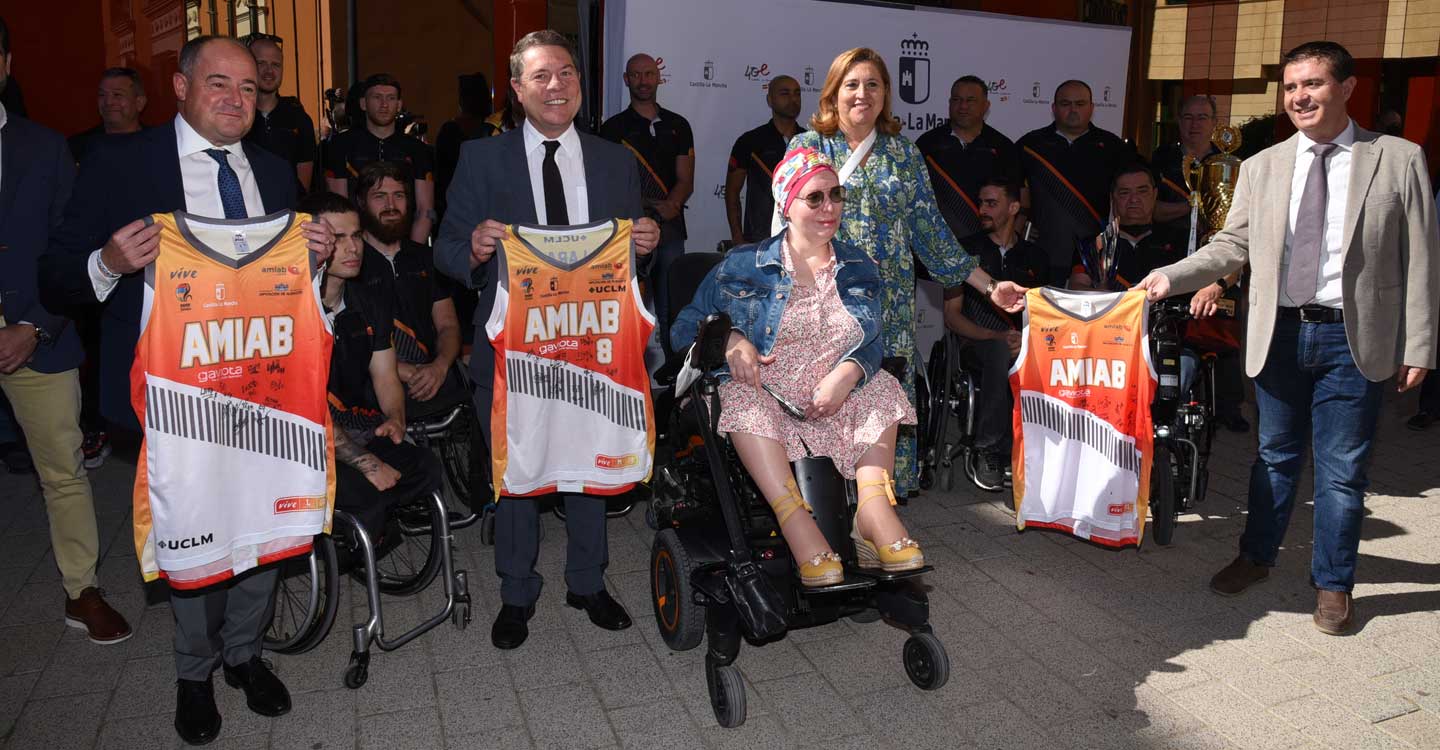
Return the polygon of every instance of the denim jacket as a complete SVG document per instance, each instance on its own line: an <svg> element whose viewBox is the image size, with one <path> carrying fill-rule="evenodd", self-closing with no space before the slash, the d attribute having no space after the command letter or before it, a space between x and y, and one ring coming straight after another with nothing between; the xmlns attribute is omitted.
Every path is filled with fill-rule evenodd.
<svg viewBox="0 0 1440 750"><path fill-rule="evenodd" d="M782 262L783 233L759 242L734 248L704 279L690 304L681 311L669 330L673 350L684 351L694 340L699 327L707 315L724 312L729 315L734 329L739 331L764 355L771 354L793 283ZM883 350L880 334L879 266L859 247L834 240L832 246L836 259L836 285L841 301L860 326L863 336L861 343L835 363L852 360L862 368L863 376L856 386L865 385L880 366ZM728 366L718 370L723 379L728 379Z"/></svg>

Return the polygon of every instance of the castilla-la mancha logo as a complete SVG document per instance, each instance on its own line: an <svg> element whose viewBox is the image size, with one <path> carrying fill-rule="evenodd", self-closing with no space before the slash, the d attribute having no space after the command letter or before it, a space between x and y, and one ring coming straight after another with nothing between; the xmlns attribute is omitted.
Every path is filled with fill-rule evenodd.
<svg viewBox="0 0 1440 750"><path fill-rule="evenodd" d="M929 43L913 32L911 37L900 41L900 45L898 90L901 98L904 102L914 105L924 104L930 96L930 61L928 57Z"/></svg>

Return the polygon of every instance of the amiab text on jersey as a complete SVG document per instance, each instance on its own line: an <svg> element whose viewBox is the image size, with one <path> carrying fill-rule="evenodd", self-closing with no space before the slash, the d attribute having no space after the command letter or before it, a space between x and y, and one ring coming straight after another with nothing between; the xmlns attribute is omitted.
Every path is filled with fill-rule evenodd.
<svg viewBox="0 0 1440 750"><path fill-rule="evenodd" d="M299 226L310 217L287 211L247 220L208 219L177 212L148 218L160 226L158 256L146 269L140 333L131 374L132 404L145 432L134 484L134 542L145 580L165 577L175 589L194 589L217 583L261 564L308 552L314 535L329 530L334 494L333 441L325 392L332 337L320 304L319 278Z"/></svg>
<svg viewBox="0 0 1440 750"><path fill-rule="evenodd" d="M486 331L495 349L494 401L491 415L493 476L496 495L526 496L555 492L617 494L650 477L654 445L654 420L644 353L656 320L643 306L635 272L635 256L629 220L607 220L586 225L545 227L513 224L499 243L497 293Z"/></svg>
<svg viewBox="0 0 1440 750"><path fill-rule="evenodd" d="M1009 374L1014 401L1013 494L1019 529L1035 526L1059 529L1107 546L1139 544L1148 510L1153 431L1150 407L1157 379L1149 354L1148 307L1144 290L1112 293L1069 292L1047 287L1028 291L1020 353Z"/></svg>

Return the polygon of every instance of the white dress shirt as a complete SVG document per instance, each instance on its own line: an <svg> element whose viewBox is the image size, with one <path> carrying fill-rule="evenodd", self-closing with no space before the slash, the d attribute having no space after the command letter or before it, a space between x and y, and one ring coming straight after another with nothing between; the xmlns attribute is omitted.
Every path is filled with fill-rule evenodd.
<svg viewBox="0 0 1440 750"><path fill-rule="evenodd" d="M238 178L248 216L253 218L265 215L263 203L253 172L240 142L224 146L212 144L194 130L184 118L177 114L175 120L176 140L187 213L210 218L221 218L225 215L218 185L219 163L204 151L218 147L228 152L227 162ZM118 280L104 273L99 267L100 249L90 256L89 273L98 300L105 301Z"/></svg>
<svg viewBox="0 0 1440 750"><path fill-rule="evenodd" d="M1285 243L1280 274L1282 285L1280 306L1297 306L1315 304L1333 308L1342 308L1343 228L1347 206L1353 146L1355 141L1355 127L1353 119L1343 132L1332 141L1338 147L1329 155L1326 167L1327 185L1327 196L1323 254L1321 259L1315 296L1314 300L1298 299L1291 295L1286 282L1296 220L1310 169L1316 156L1310 149L1317 143L1302 133L1298 134L1296 158L1291 187Z"/></svg>
<svg viewBox="0 0 1440 750"><path fill-rule="evenodd" d="M588 197L581 143L573 123L558 139L560 146L557 150L555 159L564 187L569 224L574 225L589 223L588 206ZM550 224L546 210L542 167L546 151L544 143L548 139L536 130L527 119L522 127L525 151L537 221L542 225Z"/></svg>

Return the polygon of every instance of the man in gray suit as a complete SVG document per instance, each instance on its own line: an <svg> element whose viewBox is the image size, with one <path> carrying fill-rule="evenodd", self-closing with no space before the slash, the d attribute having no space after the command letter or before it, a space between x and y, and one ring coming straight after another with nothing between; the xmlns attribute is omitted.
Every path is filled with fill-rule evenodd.
<svg viewBox="0 0 1440 750"><path fill-rule="evenodd" d="M1353 615L1352 597L1367 474L1380 406L1382 382L1395 375L1399 392L1418 387L1435 364L1440 264L1435 205L1421 148L1411 142L1361 129L1347 115L1346 104L1356 86L1353 58L1341 45L1324 41L1303 44L1284 55L1284 106L1300 133L1243 162L1226 226L1197 254L1154 272L1139 283L1152 299L1194 291L1250 263L1251 269L1246 366L1255 383L1259 422L1259 453L1249 480L1249 512L1237 559L1211 578L1211 590L1230 597L1265 579L1273 566L1294 506L1305 454L1307 430L1314 445L1314 543L1310 576L1318 597L1313 623L1323 632L1337 636L1348 631Z"/></svg>
<svg viewBox="0 0 1440 750"><path fill-rule="evenodd" d="M497 294L495 250L509 223L572 225L612 218L643 217L638 166L626 148L577 131L573 121L580 107L581 87L571 43L560 33L548 30L530 33L517 42L510 57L510 84L525 112L525 124L498 136L466 142L447 194L447 208L434 254L437 269L479 292L470 369L476 384L475 403L488 443L493 394L494 350L484 330ZM504 498L497 504L495 562L501 582L502 607L492 628L492 644L501 649L515 649L525 641L543 580L535 570L539 538L538 508L532 498ZM603 576L608 560L604 498L568 493L563 496L568 536L566 577L568 605L585 610L594 624L613 631L630 627L631 621L623 607L606 592ZM648 255L659 242L659 228L652 219L636 219L632 235L638 254Z"/></svg>

